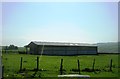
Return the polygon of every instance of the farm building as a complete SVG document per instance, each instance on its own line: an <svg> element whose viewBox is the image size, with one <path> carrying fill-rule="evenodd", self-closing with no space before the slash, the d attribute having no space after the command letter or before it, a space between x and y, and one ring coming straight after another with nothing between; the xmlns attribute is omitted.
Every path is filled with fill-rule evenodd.
<svg viewBox="0 0 120 79"><path fill-rule="evenodd" d="M70 43L56 42L41 42L33 41L35 42L31 42L26 46L25 46L27 50L27 54L36 54L51 55L81 55L84 54L82 55L87 54L97 54L97 46L95 45L90 44L78 43ZM28 49L29 47L29 51Z"/></svg>

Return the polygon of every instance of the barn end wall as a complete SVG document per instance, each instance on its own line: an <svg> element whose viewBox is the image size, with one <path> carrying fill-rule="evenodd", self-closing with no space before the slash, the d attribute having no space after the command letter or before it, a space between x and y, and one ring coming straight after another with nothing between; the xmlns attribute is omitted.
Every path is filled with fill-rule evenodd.
<svg viewBox="0 0 120 79"><path fill-rule="evenodd" d="M29 53L30 54L39 54L38 51L39 51L38 47L39 46L31 42L29 45L30 50Z"/></svg>

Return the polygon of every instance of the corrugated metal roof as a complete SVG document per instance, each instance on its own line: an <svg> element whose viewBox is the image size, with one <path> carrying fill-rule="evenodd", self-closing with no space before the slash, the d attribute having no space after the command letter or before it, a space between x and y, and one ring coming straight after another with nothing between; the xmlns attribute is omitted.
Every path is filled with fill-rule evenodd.
<svg viewBox="0 0 120 79"><path fill-rule="evenodd" d="M84 43L72 43L60 42L47 42L37 41L33 41L34 44L39 45L46 45L59 46L98 46L96 44L92 44Z"/></svg>

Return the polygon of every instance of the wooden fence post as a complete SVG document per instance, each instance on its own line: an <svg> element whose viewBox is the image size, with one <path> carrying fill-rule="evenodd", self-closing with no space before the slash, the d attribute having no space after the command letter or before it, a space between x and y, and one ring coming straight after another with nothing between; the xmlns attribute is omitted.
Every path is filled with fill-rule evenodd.
<svg viewBox="0 0 120 79"><path fill-rule="evenodd" d="M37 57L37 72L39 69L39 57Z"/></svg>
<svg viewBox="0 0 120 79"><path fill-rule="evenodd" d="M78 59L78 71L80 75L80 64Z"/></svg>
<svg viewBox="0 0 120 79"><path fill-rule="evenodd" d="M92 69L94 72L95 63L95 59L94 57Z"/></svg>
<svg viewBox="0 0 120 79"><path fill-rule="evenodd" d="M112 58L110 61L110 71L112 71Z"/></svg>
<svg viewBox="0 0 120 79"><path fill-rule="evenodd" d="M63 59L61 59L60 70L60 75L62 75L62 71L63 65Z"/></svg>
<svg viewBox="0 0 120 79"><path fill-rule="evenodd" d="M22 69L22 64L23 58L21 56L20 67L20 72Z"/></svg>

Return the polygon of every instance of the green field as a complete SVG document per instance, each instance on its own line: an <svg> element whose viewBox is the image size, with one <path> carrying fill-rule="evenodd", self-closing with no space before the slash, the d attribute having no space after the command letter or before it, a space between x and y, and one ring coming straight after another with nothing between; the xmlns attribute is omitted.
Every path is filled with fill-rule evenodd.
<svg viewBox="0 0 120 79"><path fill-rule="evenodd" d="M2 62L4 66L4 77L32 77L34 74L34 77L57 77L60 73L59 69L60 69L61 58L62 60L63 58L63 74L77 74L79 73L73 70L77 70L77 61L79 58L80 62L80 70L81 74L90 75L92 77L118 77L118 69L120 69L120 67L118 65L118 55L111 54L91 55L72 56L44 56L43 54L42 58L40 55L34 55L18 54L3 54L2 57ZM95 57L95 69L99 70L98 71L90 72L86 71L82 71L86 69L84 68L91 69L92 69L93 61ZM39 56L39 71L35 73L34 69L36 68L36 57ZM20 73L19 71L20 67L20 58L23 57L23 67L24 71ZM110 61L112 58L112 71L109 71L110 65Z"/></svg>

